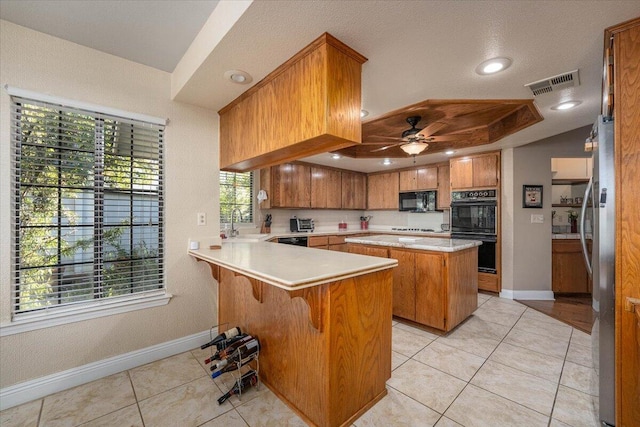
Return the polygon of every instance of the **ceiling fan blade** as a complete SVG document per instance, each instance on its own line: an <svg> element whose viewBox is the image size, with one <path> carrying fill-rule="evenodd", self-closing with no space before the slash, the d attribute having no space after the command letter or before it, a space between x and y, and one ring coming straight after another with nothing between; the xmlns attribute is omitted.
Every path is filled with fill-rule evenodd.
<svg viewBox="0 0 640 427"><path fill-rule="evenodd" d="M368 151L372 153L375 152L383 151L393 147L400 144L396 143L395 144L387 145L383 147Z"/></svg>
<svg viewBox="0 0 640 427"><path fill-rule="evenodd" d="M404 138L397 137L393 137L378 135L368 135L363 137L363 139L368 139L366 140L373 139L381 139L398 141L402 141L403 139Z"/></svg>

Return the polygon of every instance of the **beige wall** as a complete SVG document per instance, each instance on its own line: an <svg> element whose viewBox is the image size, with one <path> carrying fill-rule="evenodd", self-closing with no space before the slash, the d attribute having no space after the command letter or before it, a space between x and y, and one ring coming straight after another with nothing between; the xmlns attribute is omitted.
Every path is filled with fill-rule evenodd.
<svg viewBox="0 0 640 427"><path fill-rule="evenodd" d="M219 226L218 189L218 120L215 112L170 101L171 81L167 73L36 32L0 20L0 84L56 96L169 119L165 134L166 206L166 236L165 245L167 290L174 295L168 305L13 335L0 338L0 388L111 357L207 330L216 320L216 288L206 268L185 255L189 237L217 235ZM5 325L10 319L9 293L11 286L10 269L9 140L9 95L0 89L0 321ZM206 212L208 226L196 226L196 212Z"/></svg>
<svg viewBox="0 0 640 427"><path fill-rule="evenodd" d="M551 164L551 157L590 157L589 153L584 153L584 143L592 126L586 126L513 149L503 150L503 216L502 220L503 238L502 264L503 268L503 290L524 291L551 291L551 185L552 181ZM543 185L543 209L522 209L522 186L526 184ZM531 224L531 214L544 214L544 224Z"/></svg>

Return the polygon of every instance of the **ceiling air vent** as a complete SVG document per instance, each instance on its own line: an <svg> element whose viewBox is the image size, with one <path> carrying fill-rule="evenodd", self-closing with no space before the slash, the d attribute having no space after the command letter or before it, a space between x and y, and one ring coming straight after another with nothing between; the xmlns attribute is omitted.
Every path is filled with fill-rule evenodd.
<svg viewBox="0 0 640 427"><path fill-rule="evenodd" d="M535 96L560 90L565 88L579 86L579 70L574 70L569 72L554 76L524 85L529 88Z"/></svg>

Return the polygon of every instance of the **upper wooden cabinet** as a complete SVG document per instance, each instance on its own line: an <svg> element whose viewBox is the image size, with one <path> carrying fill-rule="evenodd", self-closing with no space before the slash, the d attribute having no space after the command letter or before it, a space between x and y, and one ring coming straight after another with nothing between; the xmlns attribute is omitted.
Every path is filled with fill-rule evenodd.
<svg viewBox="0 0 640 427"><path fill-rule="evenodd" d="M491 153L467 156L450 160L450 174L451 190L460 189L488 187L497 187L499 182L500 160L500 153Z"/></svg>
<svg viewBox="0 0 640 427"><path fill-rule="evenodd" d="M342 209L352 209L365 210L367 207L367 176L361 173L341 171L342 182L341 193L342 203L341 205Z"/></svg>
<svg viewBox="0 0 640 427"><path fill-rule="evenodd" d="M399 210L399 172L391 172L381 174L368 175L367 202L368 209L373 210L379 209L394 210Z"/></svg>
<svg viewBox="0 0 640 427"><path fill-rule="evenodd" d="M400 191L414 191L438 189L438 169L434 166L428 166L415 169L399 171Z"/></svg>
<svg viewBox="0 0 640 427"><path fill-rule="evenodd" d="M220 111L220 166L221 170L242 172L265 167L361 143L361 65L366 61L364 57L330 35L325 33L289 60L283 64Z"/></svg>
<svg viewBox="0 0 640 427"><path fill-rule="evenodd" d="M437 170L438 183L437 204L437 209L441 210L446 209L450 209L451 202L450 183L450 168L449 163L438 165Z"/></svg>
<svg viewBox="0 0 640 427"><path fill-rule="evenodd" d="M311 167L311 208L327 208L340 209L342 206L342 175L340 171L318 167Z"/></svg>
<svg viewBox="0 0 640 427"><path fill-rule="evenodd" d="M262 205L263 208L311 208L311 167L300 164L290 164L288 163L265 169L261 174L261 188L266 189L268 196L268 205Z"/></svg>

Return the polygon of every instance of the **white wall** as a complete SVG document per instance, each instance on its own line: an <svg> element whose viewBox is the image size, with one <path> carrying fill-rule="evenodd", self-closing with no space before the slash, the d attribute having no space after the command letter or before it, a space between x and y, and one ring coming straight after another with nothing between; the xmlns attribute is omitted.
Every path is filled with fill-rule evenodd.
<svg viewBox="0 0 640 427"><path fill-rule="evenodd" d="M206 267L186 255L187 242L190 237L217 235L219 219L218 196L218 121L216 112L170 101L170 74L40 33L0 20L0 84L138 113L170 119L165 132L166 221L165 262L167 291L174 295L168 305L2 337L0 341L0 389L5 387L200 332L209 328L217 319L217 288ZM10 176L9 95L0 89L0 321L3 325L10 321L10 206L9 202ZM206 212L208 220L208 226L196 226L196 212Z"/></svg>
<svg viewBox="0 0 640 427"><path fill-rule="evenodd" d="M584 152L584 143L592 126L586 126L513 149L503 150L502 158L503 164L502 230L503 234L502 261L503 278L502 289L509 291L551 291L551 226L552 196L551 185L552 181L551 164L551 157L590 157L590 153ZM543 185L543 209L522 208L522 189L525 184ZM531 214L544 214L544 223L540 224L531 223Z"/></svg>

